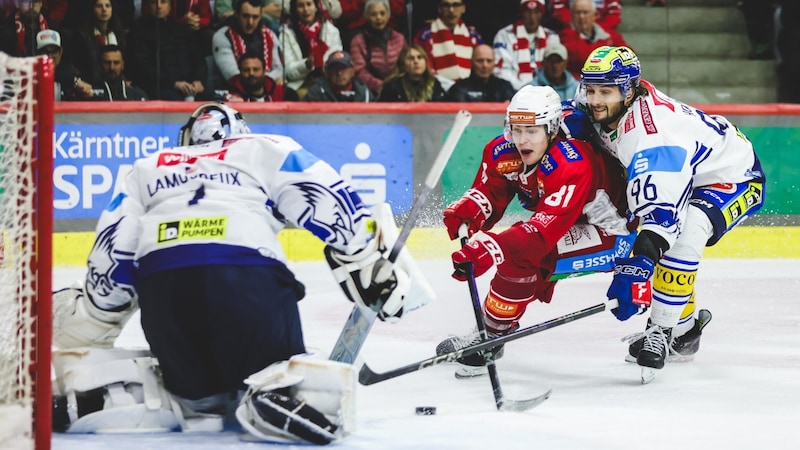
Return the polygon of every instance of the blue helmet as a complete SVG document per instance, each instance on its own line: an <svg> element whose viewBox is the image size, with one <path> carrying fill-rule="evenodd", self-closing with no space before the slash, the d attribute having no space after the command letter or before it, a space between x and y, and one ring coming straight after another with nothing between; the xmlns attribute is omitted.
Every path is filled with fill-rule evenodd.
<svg viewBox="0 0 800 450"><path fill-rule="evenodd" d="M641 65L637 56L630 48L623 46L616 47L602 46L591 52L581 70L580 80L582 86L589 85L618 85L624 98L629 91L638 87L641 80Z"/></svg>

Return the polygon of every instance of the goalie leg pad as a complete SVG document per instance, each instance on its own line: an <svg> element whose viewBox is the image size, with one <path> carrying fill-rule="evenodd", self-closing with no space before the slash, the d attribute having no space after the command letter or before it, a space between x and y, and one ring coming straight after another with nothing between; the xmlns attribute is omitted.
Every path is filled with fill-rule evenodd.
<svg viewBox="0 0 800 450"><path fill-rule="evenodd" d="M179 418L173 411L169 394L164 388L157 370L157 361L145 350L79 348L53 353L53 363L56 379L54 390L54 416L59 419L54 425L57 431L66 431L70 433L140 432L163 432L179 428Z"/></svg>

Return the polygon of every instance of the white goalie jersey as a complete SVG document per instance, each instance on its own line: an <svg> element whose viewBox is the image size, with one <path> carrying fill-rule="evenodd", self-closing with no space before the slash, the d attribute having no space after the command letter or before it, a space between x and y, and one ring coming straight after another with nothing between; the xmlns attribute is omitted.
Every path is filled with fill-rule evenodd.
<svg viewBox="0 0 800 450"><path fill-rule="evenodd" d="M362 249L373 236L367 225L370 213L351 188L332 167L317 158L290 137L274 135L244 135L200 145L167 149L136 162L124 181L120 192L101 216L97 226L97 237L89 258L86 291L97 306L107 310L118 309L136 297L133 287L134 267L137 276L180 267L215 264L262 265L285 263L286 258L276 235L287 223L304 228L332 247L348 255Z"/></svg>
<svg viewBox="0 0 800 450"><path fill-rule="evenodd" d="M658 91L649 82L642 80L641 85L647 89L649 95L639 96L622 117L616 130L598 129L603 146L620 161L627 171L627 195L629 207L634 214L643 218L641 230L651 230L662 237L672 247L681 229L693 189L721 183L738 183L762 177L751 142L724 117L707 114L700 110L675 100Z"/></svg>

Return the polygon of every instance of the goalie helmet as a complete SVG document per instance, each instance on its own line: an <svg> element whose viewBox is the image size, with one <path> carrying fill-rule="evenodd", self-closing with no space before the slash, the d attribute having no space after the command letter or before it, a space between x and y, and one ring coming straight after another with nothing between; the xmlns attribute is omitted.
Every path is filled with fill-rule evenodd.
<svg viewBox="0 0 800 450"><path fill-rule="evenodd" d="M582 88L586 85L615 85L620 87L623 98L627 97L628 92L637 88L641 80L641 65L637 56L630 48L623 46L616 47L602 46L591 52L582 68L580 78Z"/></svg>
<svg viewBox="0 0 800 450"><path fill-rule="evenodd" d="M187 123L181 128L179 136L179 145L181 146L201 144L223 139L242 134L251 133L241 113L230 107L217 103L207 103L200 106L195 110Z"/></svg>
<svg viewBox="0 0 800 450"><path fill-rule="evenodd" d="M537 86L525 85L513 96L507 108L504 129L505 140L512 141L511 130L511 124L528 125L544 125L551 140L556 135L561 125L562 115L561 97L551 86Z"/></svg>

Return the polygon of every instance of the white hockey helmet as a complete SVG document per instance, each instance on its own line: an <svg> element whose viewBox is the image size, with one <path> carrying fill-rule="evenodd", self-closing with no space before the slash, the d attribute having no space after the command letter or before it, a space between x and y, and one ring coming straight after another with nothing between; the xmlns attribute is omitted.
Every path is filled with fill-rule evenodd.
<svg viewBox="0 0 800 450"><path fill-rule="evenodd" d="M180 146L202 144L242 134L251 133L241 113L230 107L219 103L207 103L198 107L192 114L188 122L181 128L178 142Z"/></svg>
<svg viewBox="0 0 800 450"><path fill-rule="evenodd" d="M551 140L557 133L561 126L562 114L561 97L551 86L537 86L525 85L513 96L507 108L505 120L504 133L505 140L512 141L511 130L511 124L532 125L544 125Z"/></svg>

